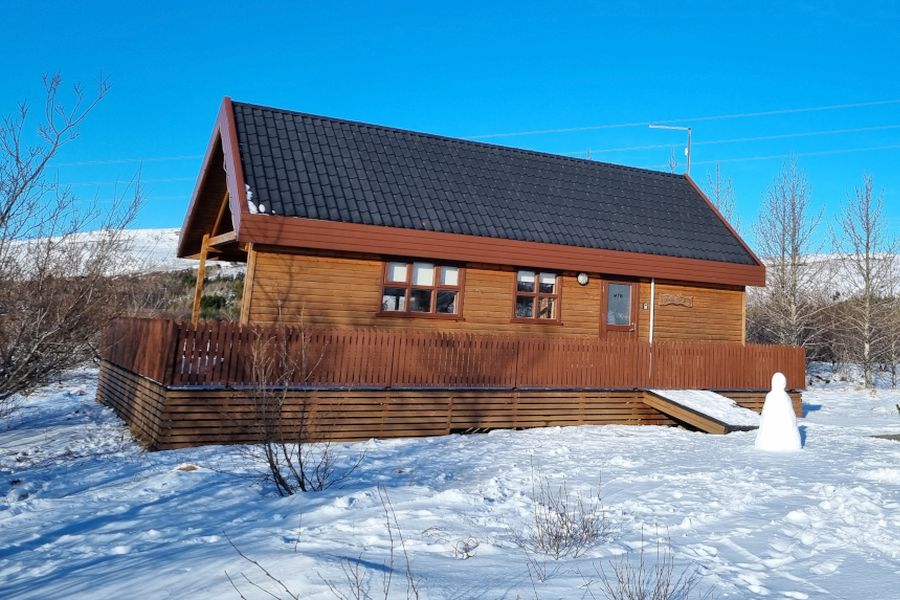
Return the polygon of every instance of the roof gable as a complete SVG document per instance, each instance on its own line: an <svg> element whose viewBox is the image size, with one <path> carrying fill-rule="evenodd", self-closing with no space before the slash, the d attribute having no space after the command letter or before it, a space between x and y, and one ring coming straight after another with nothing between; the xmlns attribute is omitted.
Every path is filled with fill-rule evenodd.
<svg viewBox="0 0 900 600"><path fill-rule="evenodd" d="M750 265L761 264L688 177L684 176L455 139L234 102L233 113L241 171L257 208L272 215L570 246Z"/></svg>

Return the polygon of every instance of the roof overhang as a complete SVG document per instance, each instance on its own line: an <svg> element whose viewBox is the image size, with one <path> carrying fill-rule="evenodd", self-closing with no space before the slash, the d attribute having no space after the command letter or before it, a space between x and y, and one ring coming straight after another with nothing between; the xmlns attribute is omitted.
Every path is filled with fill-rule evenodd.
<svg viewBox="0 0 900 600"><path fill-rule="evenodd" d="M199 254L203 235L209 232L211 223L207 223L211 214L213 218L225 191L227 191L233 231L239 231L242 218L249 213L247 205L243 171L239 158L239 151L231 98L225 97L220 108L185 219L181 231L177 253L177 257L184 258Z"/></svg>
<svg viewBox="0 0 900 600"><path fill-rule="evenodd" d="M238 242L292 249L324 250L513 266L650 278L735 286L765 286L765 265L751 265L569 246L419 230L338 222L304 218L244 214L238 234Z"/></svg>

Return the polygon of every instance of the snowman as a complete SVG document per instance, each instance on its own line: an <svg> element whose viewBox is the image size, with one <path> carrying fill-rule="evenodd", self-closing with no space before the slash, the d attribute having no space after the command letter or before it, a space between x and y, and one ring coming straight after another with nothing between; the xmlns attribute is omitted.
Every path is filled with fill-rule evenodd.
<svg viewBox="0 0 900 600"><path fill-rule="evenodd" d="M773 452L786 452L800 450L802 446L798 426L790 397L785 390L786 386L786 378L782 373L778 372L773 375L771 391L767 394L760 419L760 423L755 443L755 449Z"/></svg>

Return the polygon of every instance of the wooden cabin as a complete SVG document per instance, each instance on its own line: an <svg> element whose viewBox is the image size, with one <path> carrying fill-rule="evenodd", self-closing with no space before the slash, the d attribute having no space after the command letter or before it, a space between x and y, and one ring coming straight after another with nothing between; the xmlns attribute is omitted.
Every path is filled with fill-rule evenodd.
<svg viewBox="0 0 900 600"><path fill-rule="evenodd" d="M692 422L642 402L647 389L687 387L720 391L757 410L773 370L785 371L794 392L804 387L804 359L801 349L746 345L745 289L765 285L765 266L688 176L621 166L235 102L224 99L181 234L177 256L200 260L195 315L202 292L203 266L208 259L247 262L239 324L119 322L110 336L100 396L135 424L138 389L156 385L142 436L154 447L252 439L253 433L215 417L213 403L252 402L235 342L247 331L269 328L314 332L328 358L315 376L292 382L297 403L329 406L317 436L345 439L554 424ZM179 404L195 406L193 422L179 422ZM158 352L138 352L137 345L158 337Z"/></svg>

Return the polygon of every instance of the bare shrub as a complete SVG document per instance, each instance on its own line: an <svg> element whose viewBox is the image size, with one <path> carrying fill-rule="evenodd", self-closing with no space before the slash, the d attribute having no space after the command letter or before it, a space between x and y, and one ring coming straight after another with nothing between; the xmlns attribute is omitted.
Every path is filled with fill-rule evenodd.
<svg viewBox="0 0 900 600"><path fill-rule="evenodd" d="M701 578L699 571L693 566L677 571L668 537L662 537L657 540L654 554L648 555L642 544L636 558L630 553L624 555L612 563L608 570L601 565L594 564L594 568L599 581L599 588L606 600L689 600L690 598L707 599L711 597L711 591L700 590ZM598 598L587 584L588 595L592 598Z"/></svg>
<svg viewBox="0 0 900 600"><path fill-rule="evenodd" d="M30 126L30 107L26 102L0 122L0 413L5 411L14 396L50 382L62 372L94 357L101 327L123 307L118 300L126 291L114 275L127 241L121 232L134 218L142 198L136 179L117 192L111 205L82 201L67 187L47 174L47 166L62 148L77 138L82 123L107 94L110 86L102 80L93 99L86 99L81 87L74 86L72 103L65 107L60 97L61 77L44 76L45 98L40 122L32 133ZM99 230L88 238L80 233L89 229Z"/></svg>
<svg viewBox="0 0 900 600"><path fill-rule="evenodd" d="M301 328L274 327L257 329L251 348L251 368L254 396L255 419L253 426L260 443L250 449L261 453L267 468L266 478L272 482L280 495L287 496L298 492L321 491L345 480L359 467L365 454L359 453L349 466L339 469L333 446L328 440L313 442L318 437L309 407L310 397L315 391L308 384L323 355L313 356L309 335ZM306 391L306 396L298 399L290 397L291 388L299 385Z"/></svg>
<svg viewBox="0 0 900 600"><path fill-rule="evenodd" d="M300 596L294 592L279 578L274 575L259 562L251 558L242 552L226 534L227 541L243 560L252 565L255 569L261 573L262 577L257 576L258 579L267 583L271 589L267 589L263 584L258 581L253 579L244 572L240 572L240 579L248 585L262 592L267 596L279 600L283 598L291 600L299 600ZM248 600L235 581L227 571L225 571L226 577L240 598L244 600Z"/></svg>
<svg viewBox="0 0 900 600"><path fill-rule="evenodd" d="M403 561L406 596L407 600L418 599L420 594L413 572L409 556L393 505L385 488L379 484L377 490L385 521L385 527L389 540L389 552L388 559L384 564L381 586L381 592L378 596L386 600L390 599L393 586L396 556L398 548ZM320 576L334 596L340 600L370 600L374 598L370 578L363 569L362 554L355 560L345 559L341 561L341 569L346 581L341 588L335 583Z"/></svg>
<svg viewBox="0 0 900 600"><path fill-rule="evenodd" d="M363 560L363 553L355 559L344 559L340 561L340 568L344 578L344 582L335 582L318 574L333 596L341 600L370 600L376 597L390 598L394 582L395 563L398 553L403 562L406 597L409 600L416 600L421 596L414 576L408 551L393 505L385 488L379 484L377 489L378 497L381 504L389 546L389 552L382 577L380 593L372 590L371 578ZM278 577L258 561L246 555L226 536L227 541L244 561L253 567L251 574L241 571L235 579L226 571L226 577L238 596L244 600L249 600L242 589L249 587L260 592L266 597L278 600L299 600L300 595L289 587L282 578ZM300 535L294 548L296 553Z"/></svg>
<svg viewBox="0 0 900 600"><path fill-rule="evenodd" d="M612 535L612 527L604 511L599 487L590 489L588 493L578 491L571 493L564 482L560 485L553 485L549 479L532 468L532 518L523 531L514 535L514 542L529 555L540 554L558 560L565 557L577 558L583 555L590 547ZM546 571L538 566L540 581L546 580Z"/></svg>

